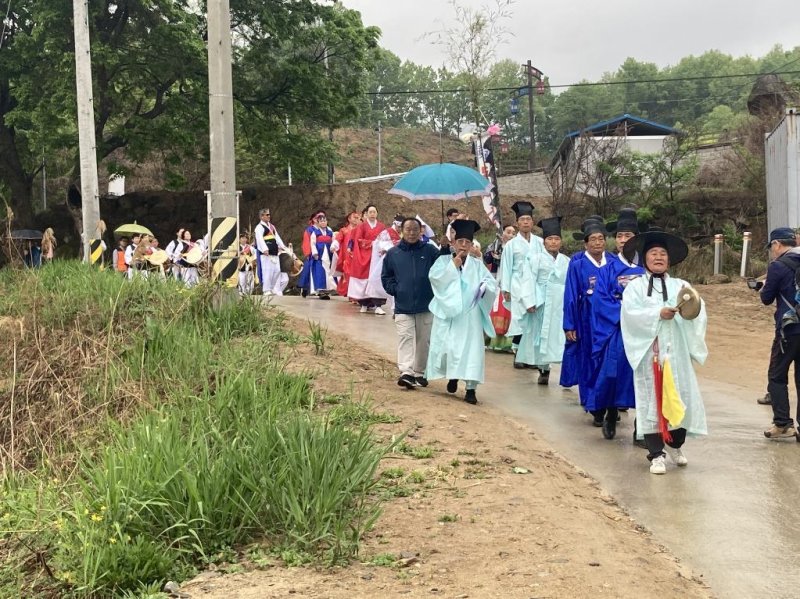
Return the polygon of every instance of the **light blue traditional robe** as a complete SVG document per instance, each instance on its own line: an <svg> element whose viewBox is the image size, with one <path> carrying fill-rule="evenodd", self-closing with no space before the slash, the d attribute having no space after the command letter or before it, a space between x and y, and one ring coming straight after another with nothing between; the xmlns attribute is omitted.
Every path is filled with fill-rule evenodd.
<svg viewBox="0 0 800 599"><path fill-rule="evenodd" d="M527 309L535 305L534 277L531 267L531 258L545 252L542 239L532 233L528 241L522 235L518 234L506 243L503 249L500 268L501 276L500 287L502 291L510 293L512 301L503 303L511 313L511 319L507 336L512 337L516 335L531 335L535 334L533 314L527 312Z"/></svg>
<svg viewBox="0 0 800 599"><path fill-rule="evenodd" d="M532 327L535 332L530 335L523 334L517 353L516 360L521 363L535 365L547 370L550 363L561 363L565 344L565 336L563 328L563 303L569 260L566 256L560 253L553 257L548 251L536 255L530 259L534 282L534 303L536 310L532 315Z"/></svg>
<svg viewBox="0 0 800 599"><path fill-rule="evenodd" d="M454 265L452 256L440 256L431 268L429 276L434 295L429 307L434 317L425 378L431 380L444 378L478 382L483 382L485 357L484 332L490 336L495 334L489 313L497 293L496 281L480 259L468 255L461 270ZM481 285L486 286L482 296L477 296Z"/></svg>
<svg viewBox="0 0 800 599"><path fill-rule="evenodd" d="M672 428L685 428L690 434L707 435L706 419L703 401L692 364L693 360L699 364L704 363L708 353L705 341L707 318L704 302L698 317L692 320L685 320L678 314L671 320L662 320L659 313L663 306L676 306L681 287L689 285L685 281L665 275L668 301L663 300L659 279L654 280L654 288L649 298L647 294L650 274L629 282L623 294L621 313L621 329L626 354L629 362L634 371L634 382L637 416L637 432L640 439L645 434L658 433L658 417L654 383L653 360L653 343L657 337L661 361L668 354L679 396L686 407L685 417L680 425Z"/></svg>

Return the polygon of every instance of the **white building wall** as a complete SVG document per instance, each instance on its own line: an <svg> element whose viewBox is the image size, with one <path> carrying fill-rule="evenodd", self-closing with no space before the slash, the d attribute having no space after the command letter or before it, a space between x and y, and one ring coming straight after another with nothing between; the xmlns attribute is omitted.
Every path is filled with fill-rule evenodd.
<svg viewBox="0 0 800 599"><path fill-rule="evenodd" d="M787 226L794 228L800 227L800 114L795 110L790 110L774 130L767 136L765 146L765 157L767 192L767 213L768 229Z"/></svg>

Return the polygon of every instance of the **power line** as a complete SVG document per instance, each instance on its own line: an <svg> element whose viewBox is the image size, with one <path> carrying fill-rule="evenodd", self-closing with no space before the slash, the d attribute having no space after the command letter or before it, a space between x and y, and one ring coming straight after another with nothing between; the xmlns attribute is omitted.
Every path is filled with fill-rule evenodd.
<svg viewBox="0 0 800 599"><path fill-rule="evenodd" d="M736 74L686 77L616 81L598 82L584 82L568 84L547 85L552 89L560 88L585 87L650 83L661 83L695 81L701 81L761 76L766 73L749 73L747 74ZM456 88L450 89L406 90L394 90L369 92L365 94L372 96L418 94L457 93L470 92L468 88ZM482 92L497 91L515 91L526 86L514 86L512 87L496 87L483 89ZM791 71L774 71L767 74L784 75L800 74L800 69Z"/></svg>

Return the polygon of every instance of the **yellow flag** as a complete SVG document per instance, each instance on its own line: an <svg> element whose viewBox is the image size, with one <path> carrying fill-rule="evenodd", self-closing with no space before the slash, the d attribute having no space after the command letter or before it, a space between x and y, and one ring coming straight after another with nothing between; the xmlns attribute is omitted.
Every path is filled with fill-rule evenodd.
<svg viewBox="0 0 800 599"><path fill-rule="evenodd" d="M662 403L662 413L669 423L671 427L676 428L682 423L685 415L685 406L681 400L676 387L669 358L666 357L663 364Z"/></svg>

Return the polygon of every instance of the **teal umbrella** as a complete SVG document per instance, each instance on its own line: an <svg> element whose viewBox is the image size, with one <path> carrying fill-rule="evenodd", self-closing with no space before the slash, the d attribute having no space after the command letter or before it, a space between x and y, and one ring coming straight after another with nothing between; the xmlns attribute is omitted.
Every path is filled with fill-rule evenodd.
<svg viewBox="0 0 800 599"><path fill-rule="evenodd" d="M410 200L458 200L467 197L479 197L490 195L493 184L475 170L467 167L450 163L434 163L415 168L404 175L388 193L403 196Z"/></svg>

